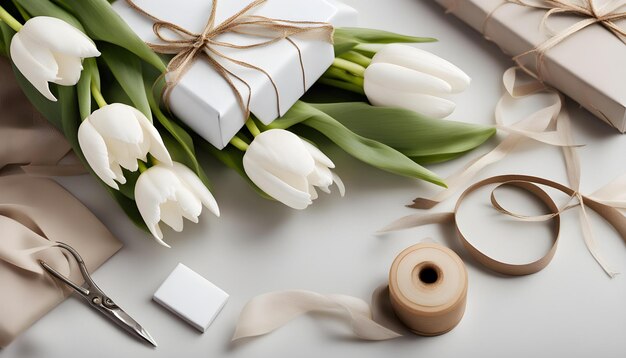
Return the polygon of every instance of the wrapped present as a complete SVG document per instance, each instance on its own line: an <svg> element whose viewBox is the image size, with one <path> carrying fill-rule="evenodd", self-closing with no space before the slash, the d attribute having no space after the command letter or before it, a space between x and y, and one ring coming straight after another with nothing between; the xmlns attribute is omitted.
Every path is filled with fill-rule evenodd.
<svg viewBox="0 0 626 358"><path fill-rule="evenodd" d="M546 83L556 88L576 101L592 113L621 132L626 132L626 45L623 34L626 29L626 4L616 8L617 2L608 3L604 0L565 0L557 2L538 0L529 1L485 0L436 0L442 6L495 43L506 53L511 56L523 67ZM550 9L557 9L552 11L546 20L546 15ZM596 12L590 10L591 5Z"/></svg>
<svg viewBox="0 0 626 358"><path fill-rule="evenodd" d="M244 32L238 29L215 36L211 46L216 52L208 55L224 69L216 68L212 60L200 57L190 65L170 89L167 95L167 103L172 112L197 133L219 149L223 148L245 123L248 110L262 122L268 124L286 112L325 71L334 61L334 53L331 41L305 32L261 46L245 47L271 39L262 31L256 35L252 28ZM145 42L166 45L154 29L155 19L173 24L190 32L202 33L213 10L213 1L199 0L184 0L173 2L169 0L134 0L135 8L125 0L118 0L113 5L114 9ZM329 23L335 26L350 26L356 23L356 12L343 4L325 0L267 0L252 9L248 15L268 19L280 19L280 21L317 24ZM215 26L219 26L251 4L252 0L226 0L215 4ZM161 32L163 36L176 38L176 34L169 28ZM230 44L226 46L214 45L218 42Z"/></svg>

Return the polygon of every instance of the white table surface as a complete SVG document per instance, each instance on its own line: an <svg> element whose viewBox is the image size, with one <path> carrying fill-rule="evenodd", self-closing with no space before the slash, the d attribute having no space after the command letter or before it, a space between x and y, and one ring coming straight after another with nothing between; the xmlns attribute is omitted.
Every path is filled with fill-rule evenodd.
<svg viewBox="0 0 626 358"><path fill-rule="evenodd" d="M138 342L72 296L0 352L0 357L325 357L485 357L622 356L626 348L626 276L609 279L585 249L576 212L563 214L562 240L554 260L546 270L534 275L516 278L502 277L480 267L461 249L452 229L430 226L378 238L372 233L392 220L415 211L404 207L415 195L429 193L431 186L370 168L336 150L329 150L348 189L346 198L324 195L305 211L298 212L258 197L237 174L210 160L207 165L223 215L219 219L204 213L198 225L187 223L183 234L164 230L172 249L160 247L134 226L91 176L61 179L62 184L85 202L126 246L93 275L98 284L146 328L160 344L156 350ZM400 251L428 236L455 249L468 265L470 287L466 314L460 325L447 335L431 338L409 336L386 342L364 342L351 338L347 326L320 316L303 316L270 335L238 344L229 343L241 308L253 296L270 291L294 288L353 295L368 300L373 289L385 281L391 262ZM457 96L458 107L451 119L477 123L493 123L493 108L501 93L501 74L512 63L493 45L431 1L409 0L362 1L346 0L361 12L361 25L411 34L437 37L441 42L421 46L458 64L474 79L470 90ZM205 334L201 334L151 300L152 294L179 261L184 263L232 295L225 308ZM477 195L472 207L461 221L478 245L502 258L537 257L549 242L547 224L520 224L497 218L484 196ZM570 102L575 140L588 145L581 148L583 192L590 193L626 170L626 138ZM534 174L565 183L566 177L559 149L528 142L504 161L487 169L480 177L512 173ZM626 273L626 247L616 233L594 214L591 220L602 251L617 270ZM498 142L494 139L478 151L446 164L430 167L442 175L449 174ZM454 201L450 200L433 211L450 210Z"/></svg>

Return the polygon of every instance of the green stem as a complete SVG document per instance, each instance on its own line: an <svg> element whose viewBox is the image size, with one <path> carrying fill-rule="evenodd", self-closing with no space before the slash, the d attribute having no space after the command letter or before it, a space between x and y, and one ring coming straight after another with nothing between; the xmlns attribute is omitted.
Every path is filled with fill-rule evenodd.
<svg viewBox="0 0 626 358"><path fill-rule="evenodd" d="M146 163L142 162L144 161L138 160L138 162L139 172L142 173L149 169L148 168L146 164Z"/></svg>
<svg viewBox="0 0 626 358"><path fill-rule="evenodd" d="M353 75L347 72L342 69L332 66L323 74L323 77L328 78L339 80L353 84L353 85L363 87L364 83L364 78Z"/></svg>
<svg viewBox="0 0 626 358"><path fill-rule="evenodd" d="M340 55L340 58L350 61L359 65L365 68L366 68L371 64L372 60L371 58L364 55L355 51L350 51Z"/></svg>
<svg viewBox="0 0 626 358"><path fill-rule="evenodd" d="M92 95L97 104L98 104L99 108L102 108L108 105L97 86L95 81L91 80L91 89Z"/></svg>
<svg viewBox="0 0 626 358"><path fill-rule="evenodd" d="M0 7L0 20L4 22L12 28L15 32L19 32L23 26L18 20L17 20L1 6Z"/></svg>
<svg viewBox="0 0 626 358"><path fill-rule="evenodd" d="M363 77L366 68L356 63L346 60L342 58L335 58L333 62L332 66L342 69L356 76Z"/></svg>
<svg viewBox="0 0 626 358"><path fill-rule="evenodd" d="M249 145L248 143L247 143L237 135L230 140L230 144L244 152L248 149Z"/></svg>
<svg viewBox="0 0 626 358"><path fill-rule="evenodd" d="M258 136L261 132L260 130L252 118L249 118L246 122L245 124L247 128L248 128L250 132L254 137Z"/></svg>
<svg viewBox="0 0 626 358"><path fill-rule="evenodd" d="M330 78L325 78L323 77L318 80L318 82L327 85L357 93L362 95L366 95L362 86L358 86L354 84Z"/></svg>

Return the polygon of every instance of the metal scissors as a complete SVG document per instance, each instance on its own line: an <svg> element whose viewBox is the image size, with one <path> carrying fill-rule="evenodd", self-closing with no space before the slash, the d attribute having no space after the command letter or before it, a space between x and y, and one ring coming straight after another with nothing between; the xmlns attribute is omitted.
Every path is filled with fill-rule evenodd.
<svg viewBox="0 0 626 358"><path fill-rule="evenodd" d="M147 331L137 322L132 318L99 288L91 278L86 266L82 258L76 250L67 244L60 242L56 242L54 246L62 248L66 250L72 254L77 262L85 282L82 286L76 284L50 266L45 262L40 259L39 263L47 272L73 289L90 304L91 307L97 310L117 324L132 335L156 347L157 345L155 341Z"/></svg>

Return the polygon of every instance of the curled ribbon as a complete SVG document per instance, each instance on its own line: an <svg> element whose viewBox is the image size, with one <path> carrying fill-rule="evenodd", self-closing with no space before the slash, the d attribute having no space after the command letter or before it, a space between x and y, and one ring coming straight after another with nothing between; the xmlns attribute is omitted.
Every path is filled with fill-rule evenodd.
<svg viewBox="0 0 626 358"><path fill-rule="evenodd" d="M563 152L568 178L571 188L563 187L557 189L567 193L578 200L580 208L580 220L585 244L594 258L610 277L614 277L616 272L610 268L598 251L596 243L585 207L590 202L580 192L580 177L581 173L580 160L571 134L570 119L566 111L562 106L563 98L558 92L545 86L541 82L534 80L528 83L519 84L516 76L517 68L510 68L504 73L503 80L506 92L496 106L495 117L498 128L508 131L509 135L495 148L490 152L470 163L460 171L447 178L448 188L431 198L418 197L410 207L418 209L429 209L448 198L457 190L487 166L503 159L522 141L530 139L548 144L560 146ZM507 99L519 99L539 93L547 93L552 99L552 103L514 124L509 126L503 124L503 116L509 111L505 104ZM623 202L608 202L604 197L602 202L610 206L614 204L616 208L622 208ZM611 185L612 189L618 191L625 189L616 185ZM399 224L402 219L385 229L391 229L395 224ZM555 125L555 130L547 130L551 125ZM539 177L532 180L546 180ZM556 183L546 184L551 186Z"/></svg>
<svg viewBox="0 0 626 358"><path fill-rule="evenodd" d="M556 182L539 177L522 175L504 175L493 177L477 182L464 191L458 200L453 212L440 213L425 215L417 214L406 216L392 223L378 232L382 233L437 223L456 222L461 204L471 193L487 185L498 185L491 193L491 202L498 211L522 220L533 221L553 220L555 236L551 248L539 259L533 262L522 264L512 264L500 261L485 254L473 245L465 236L459 226L455 225L459 239L468 252L479 262L491 270L508 275L526 275L538 272L547 266L552 259L556 251L559 239L560 221L560 214L564 211L577 206L581 206L581 219L584 235L590 235L591 227L588 222L585 205L595 211L614 227L621 237L626 241L626 217L618 210L626 208L626 175L615 180L593 194L588 196L581 195L578 191ZM513 186L523 189L543 202L549 210L550 214L534 217L529 217L513 213L505 209L497 200L495 193L497 189L505 186ZM560 209L551 198L540 186L546 186L557 190L579 200L578 204L572 205L568 204ZM587 242L588 249L609 275L613 277L616 273L607 266L595 250L595 241Z"/></svg>
<svg viewBox="0 0 626 358"><path fill-rule="evenodd" d="M272 77L264 69L246 62L235 59L221 52L218 48L248 49L267 46L282 40L288 40L298 51L302 73L303 85L306 90L306 82L304 66L300 49L289 37L306 33L317 34L321 39L333 43L333 26L328 23L323 22L283 20L247 14L268 0L255 0L219 25L215 23L218 0L213 0L209 18L203 30L199 33L187 30L177 25L160 19L150 14L141 8L132 0L126 0L131 8L154 21L153 30L156 35L164 44L147 44L157 53L174 55L167 66L167 82L164 93L166 101L172 88L176 85L198 57L204 57L208 62L227 83L236 96L246 119L250 113L251 87L245 80L235 74L220 63L219 59L225 60L233 64L260 72L268 78L272 85L276 94L277 112L280 116L280 98L278 88ZM243 45L221 41L217 37L227 33L233 33L257 36L264 39L253 44ZM233 79L243 84L249 90L246 102L241 92L237 88ZM168 30L179 37L171 38L164 34L162 30Z"/></svg>

